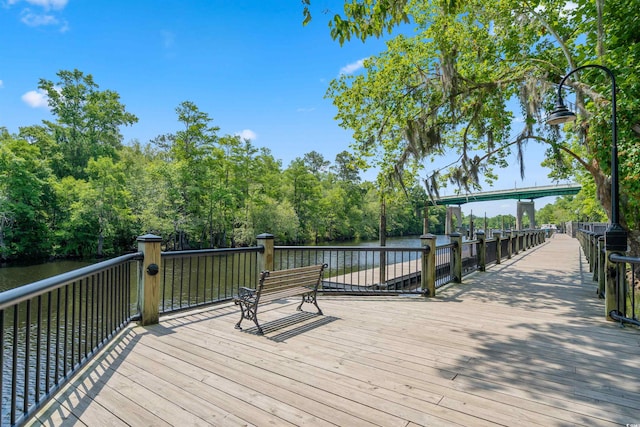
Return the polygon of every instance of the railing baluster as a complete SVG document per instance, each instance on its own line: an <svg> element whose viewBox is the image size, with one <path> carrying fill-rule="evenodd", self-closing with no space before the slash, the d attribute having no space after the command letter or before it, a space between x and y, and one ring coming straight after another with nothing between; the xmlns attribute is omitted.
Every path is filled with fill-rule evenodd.
<svg viewBox="0 0 640 427"><path fill-rule="evenodd" d="M41 367L42 345L42 295L38 295L37 299L36 340L36 356L35 379L35 401L39 403L41 391ZM48 353L43 356L47 357Z"/></svg>
<svg viewBox="0 0 640 427"><path fill-rule="evenodd" d="M31 348L30 344L31 340L31 299L26 301L25 327L24 344L24 381L22 390L23 396L23 413L28 411L29 404L29 382L31 366Z"/></svg>
<svg viewBox="0 0 640 427"><path fill-rule="evenodd" d="M71 334L70 345L71 349L70 362L70 367L74 368L75 364L75 345L76 327L75 323L76 319L75 312L76 314L76 282L74 281L71 288L72 289L71 296Z"/></svg>
<svg viewBox="0 0 640 427"><path fill-rule="evenodd" d="M60 360L60 321L61 315L60 311L61 297L62 290L59 288L57 289L56 310L56 337L55 360L54 383L56 386L59 382Z"/></svg>
<svg viewBox="0 0 640 427"><path fill-rule="evenodd" d="M0 413L0 426L4 425L4 405L5 393L4 395L5 381L4 369L5 363L5 310L0 310L0 368L0 401L3 407Z"/></svg>
<svg viewBox="0 0 640 427"><path fill-rule="evenodd" d="M45 393L47 396L50 392L51 374L51 356L52 352L51 345L51 335L52 313L52 307L53 303L52 300L53 292L47 292L48 297L47 312L47 330L46 339L45 364Z"/></svg>
<svg viewBox="0 0 640 427"><path fill-rule="evenodd" d="M17 303L13 308L13 346L12 363L11 396L11 403L10 424L12 425L16 423L17 407L17 400L18 366L18 352L19 320L18 312L19 306Z"/></svg>

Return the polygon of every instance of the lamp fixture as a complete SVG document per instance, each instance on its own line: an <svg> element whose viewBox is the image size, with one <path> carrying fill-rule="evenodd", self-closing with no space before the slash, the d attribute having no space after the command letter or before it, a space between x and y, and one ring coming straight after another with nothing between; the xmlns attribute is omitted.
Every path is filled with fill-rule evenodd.
<svg viewBox="0 0 640 427"><path fill-rule="evenodd" d="M588 64L574 69L564 76L558 85L556 103L555 109L547 117L546 123L550 125L556 125L575 120L577 116L572 111L568 110L563 101L561 90L567 78L573 73L586 68L596 68L606 72L611 80L611 90L612 94L611 103L612 107L611 126L612 133L611 154L611 218L609 226L605 232L605 246L606 250L611 251L626 252L627 248L627 232L621 225L619 221L619 192L618 159L617 142L618 138L617 125L616 96L617 91L615 78L612 71L608 68L597 64Z"/></svg>

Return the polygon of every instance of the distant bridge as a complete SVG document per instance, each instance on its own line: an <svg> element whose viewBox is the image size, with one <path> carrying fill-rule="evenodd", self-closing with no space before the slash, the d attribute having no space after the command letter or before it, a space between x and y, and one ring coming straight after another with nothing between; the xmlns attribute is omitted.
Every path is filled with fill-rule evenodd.
<svg viewBox="0 0 640 427"><path fill-rule="evenodd" d="M577 194L581 190L581 185L573 183L571 184L563 184L516 189L481 192L462 196L458 195L452 196L444 196L434 201L434 205L459 205L467 203L499 200L512 199L522 200L527 199L533 200L538 198L550 196L573 195Z"/></svg>

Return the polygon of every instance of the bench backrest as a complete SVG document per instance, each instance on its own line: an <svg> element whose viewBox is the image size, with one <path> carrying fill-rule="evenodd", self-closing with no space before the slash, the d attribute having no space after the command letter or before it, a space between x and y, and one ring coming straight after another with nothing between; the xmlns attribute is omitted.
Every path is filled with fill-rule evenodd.
<svg viewBox="0 0 640 427"><path fill-rule="evenodd" d="M306 287L310 290L317 290L322 278L323 272L327 265L325 264L283 270L267 271L263 271L260 275L259 285L257 291L258 295L284 290L295 287Z"/></svg>

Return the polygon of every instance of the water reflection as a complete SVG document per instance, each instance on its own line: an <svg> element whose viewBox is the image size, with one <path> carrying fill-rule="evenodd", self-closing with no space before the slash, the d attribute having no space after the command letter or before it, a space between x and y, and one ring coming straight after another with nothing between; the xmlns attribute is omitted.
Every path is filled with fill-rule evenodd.
<svg viewBox="0 0 640 427"><path fill-rule="evenodd" d="M89 265L93 262L87 261L64 260L60 261L49 262L33 265L7 266L0 268L0 292L60 274Z"/></svg>

